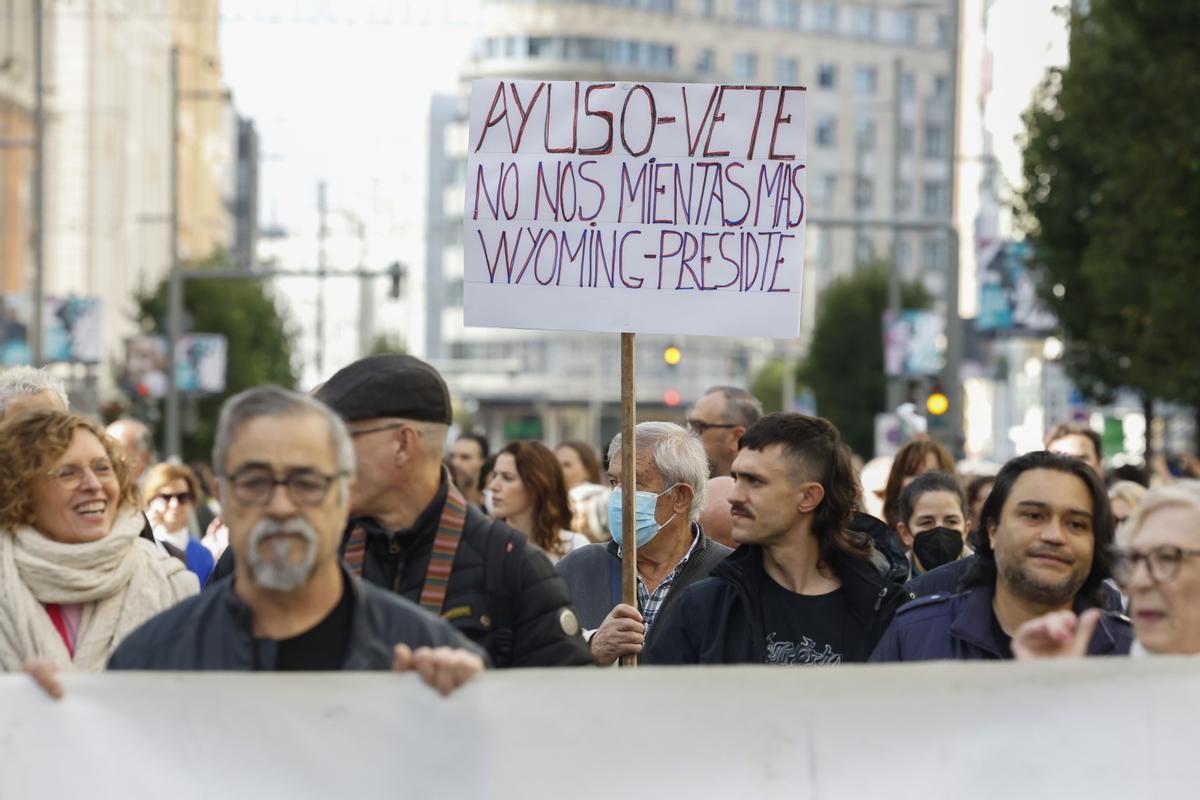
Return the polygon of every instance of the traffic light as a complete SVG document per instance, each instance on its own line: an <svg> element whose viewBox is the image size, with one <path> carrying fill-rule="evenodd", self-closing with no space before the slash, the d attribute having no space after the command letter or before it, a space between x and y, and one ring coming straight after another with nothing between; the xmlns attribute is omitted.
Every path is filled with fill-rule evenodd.
<svg viewBox="0 0 1200 800"><path fill-rule="evenodd" d="M682 353L679 347L673 344L666 347L663 352L663 360L668 366L673 367L677 366L682 361Z"/></svg>
<svg viewBox="0 0 1200 800"><path fill-rule="evenodd" d="M664 404L669 407L675 407L679 405L681 398L680 393L674 389L668 389L664 392L663 399Z"/></svg>
<svg viewBox="0 0 1200 800"><path fill-rule="evenodd" d="M930 392L927 397L925 405L928 413L933 416L943 416L949 409L949 399L940 386L935 386Z"/></svg>

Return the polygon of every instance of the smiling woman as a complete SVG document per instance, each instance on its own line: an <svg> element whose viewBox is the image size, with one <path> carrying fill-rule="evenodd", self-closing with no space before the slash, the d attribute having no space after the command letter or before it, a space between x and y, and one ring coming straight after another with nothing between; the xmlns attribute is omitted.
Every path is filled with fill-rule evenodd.
<svg viewBox="0 0 1200 800"><path fill-rule="evenodd" d="M61 668L80 671L100 671L120 641L145 620L199 590L197 581L181 564L138 535L145 523L136 500L136 487L118 444L88 418L55 411L36 411L0 424L0 671L19 670L29 658L42 658Z"/></svg>

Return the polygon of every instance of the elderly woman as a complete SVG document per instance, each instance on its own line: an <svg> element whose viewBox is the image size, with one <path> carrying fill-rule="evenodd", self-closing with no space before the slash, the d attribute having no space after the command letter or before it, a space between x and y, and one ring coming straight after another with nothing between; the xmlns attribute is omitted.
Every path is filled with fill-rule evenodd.
<svg viewBox="0 0 1200 800"><path fill-rule="evenodd" d="M1114 550L1113 574L1130 600L1130 612L1136 640L1131 654L1200 654L1200 482L1188 480L1150 490L1125 522L1126 547ZM1057 612L1026 622L1013 638L1013 650L1018 659L1081 654L1101 614L1094 609L1077 618L1070 612Z"/></svg>
<svg viewBox="0 0 1200 800"><path fill-rule="evenodd" d="M199 590L196 578L179 562L139 535L145 522L138 508L136 486L120 454L120 445L88 418L56 411L35 411L0 424L0 671L17 671L31 659L73 671L101 671L120 641L146 620Z"/></svg>

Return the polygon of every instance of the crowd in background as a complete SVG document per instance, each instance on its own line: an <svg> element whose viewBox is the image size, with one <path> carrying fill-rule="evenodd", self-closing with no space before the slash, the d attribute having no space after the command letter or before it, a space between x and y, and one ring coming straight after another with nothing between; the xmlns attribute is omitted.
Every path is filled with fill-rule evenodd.
<svg viewBox="0 0 1200 800"><path fill-rule="evenodd" d="M469 431L454 436L450 394L435 369L412 357L386 355L360 360L333 375L312 397L264 386L229 399L222 411L212 463L157 462L150 428L136 419L120 419L106 428L71 411L62 385L42 369L14 368L0 373L0 663L5 671L26 670L56 694L58 671L113 668L411 669L445 692L484 667L610 665L635 654L652 664L717 663L835 664L849 662L1200 652L1200 462L1190 458L1172 472L1163 462L1104 471L1101 438L1087 425L1063 423L1049 431L1044 447L982 474L961 472L947 448L923 435L865 464L849 451L830 422L798 414L763 414L759 402L742 388L714 386L690 407L686 427L651 420L636 427L637 604L625 604L620 587L623 476L618 436L601 452L586 442L509 441L496 450L485 435Z"/></svg>

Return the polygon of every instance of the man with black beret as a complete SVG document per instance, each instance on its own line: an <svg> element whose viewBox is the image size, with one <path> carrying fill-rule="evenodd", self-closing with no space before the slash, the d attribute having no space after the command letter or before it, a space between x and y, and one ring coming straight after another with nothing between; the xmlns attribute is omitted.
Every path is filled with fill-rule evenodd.
<svg viewBox="0 0 1200 800"><path fill-rule="evenodd" d="M431 365L408 355L384 354L362 358L336 373L317 390L316 397L337 412L346 423L354 443L358 471L350 493L350 519L340 550L349 570L370 582L408 598L450 621L461 633L487 650L496 667L547 666L591 664L591 657L570 602L568 589L544 554L508 525L490 519L465 501L441 464L452 413L449 392L439 373ZM218 565L218 574L232 566Z"/></svg>

